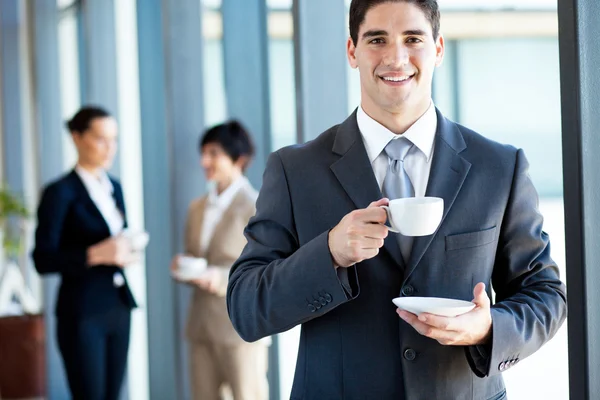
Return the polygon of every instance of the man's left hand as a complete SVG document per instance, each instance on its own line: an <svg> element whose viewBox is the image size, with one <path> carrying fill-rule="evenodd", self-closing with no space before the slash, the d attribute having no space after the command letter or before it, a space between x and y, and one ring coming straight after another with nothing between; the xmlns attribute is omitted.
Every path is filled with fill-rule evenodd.
<svg viewBox="0 0 600 400"><path fill-rule="evenodd" d="M408 323L418 332L422 335L436 340L443 345L454 345L459 346L480 345L485 344L490 340L492 329L491 307L490 300L485 290L485 284L481 282L475 286L473 293L474 295L473 303L477 306L474 309L467 313L454 317L446 317L425 313L423 313L418 316L403 310L397 309L397 312L402 319Z"/></svg>

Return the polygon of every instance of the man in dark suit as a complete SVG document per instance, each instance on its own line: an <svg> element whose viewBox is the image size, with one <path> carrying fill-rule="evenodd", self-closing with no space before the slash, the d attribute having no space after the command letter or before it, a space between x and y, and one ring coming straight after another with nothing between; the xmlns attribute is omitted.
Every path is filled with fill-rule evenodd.
<svg viewBox="0 0 600 400"><path fill-rule="evenodd" d="M507 397L501 373L534 352L553 336L566 318L566 290L550 257L549 237L542 231L542 218L537 208L537 194L527 173L528 163L521 150L494 142L445 118L431 103L432 72L443 60L444 40L439 34L439 12L436 0L353 0L350 9L350 35L346 49L351 67L360 69L361 105L346 121L329 129L307 144L277 150L268 161L255 215L246 229L248 244L232 270L227 295L229 315L241 336L250 342L303 324L291 399L501 399ZM380 206L388 203L388 183L400 178L398 161L409 180L410 195L443 197L443 218L435 234L416 238L405 251L405 237L387 231L385 211ZM414 315L394 308L391 299L401 296L444 297L474 301L475 309L452 319L428 314ZM401 140L408 144L402 156L396 156L391 148ZM492 306L492 286L497 295Z"/></svg>

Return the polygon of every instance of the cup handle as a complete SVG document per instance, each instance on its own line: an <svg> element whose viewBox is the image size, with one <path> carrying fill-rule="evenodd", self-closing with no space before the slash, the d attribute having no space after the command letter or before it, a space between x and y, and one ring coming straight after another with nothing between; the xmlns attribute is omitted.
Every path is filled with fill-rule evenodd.
<svg viewBox="0 0 600 400"><path fill-rule="evenodd" d="M386 212L387 216L387 219L389 223L389 225L385 224L384 225L388 227L389 231L396 233L399 233L399 230L396 229L393 224L390 210L388 206L383 205L379 207L383 208Z"/></svg>

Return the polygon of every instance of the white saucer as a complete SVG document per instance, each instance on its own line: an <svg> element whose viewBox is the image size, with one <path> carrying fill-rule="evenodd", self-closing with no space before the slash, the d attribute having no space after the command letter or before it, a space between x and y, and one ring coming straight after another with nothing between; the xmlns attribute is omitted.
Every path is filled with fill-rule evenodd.
<svg viewBox="0 0 600 400"><path fill-rule="evenodd" d="M171 271L171 275L176 279L180 281L188 281L196 279L201 278L205 272L206 271L188 271L190 272L184 271L186 272L179 270L173 270L175 271Z"/></svg>
<svg viewBox="0 0 600 400"><path fill-rule="evenodd" d="M399 297L393 299L393 303L399 308L417 315L424 313L428 313L441 316L452 317L460 315L470 311L475 307L474 303L467 301L453 299L432 297Z"/></svg>

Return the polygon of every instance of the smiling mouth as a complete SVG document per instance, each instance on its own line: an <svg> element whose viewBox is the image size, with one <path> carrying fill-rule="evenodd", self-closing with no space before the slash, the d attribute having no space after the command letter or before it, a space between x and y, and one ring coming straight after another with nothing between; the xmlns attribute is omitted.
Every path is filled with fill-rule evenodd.
<svg viewBox="0 0 600 400"><path fill-rule="evenodd" d="M379 78L385 82L387 83L394 84L400 84L405 83L412 79L414 77L414 73L413 75L393 76L380 76Z"/></svg>

